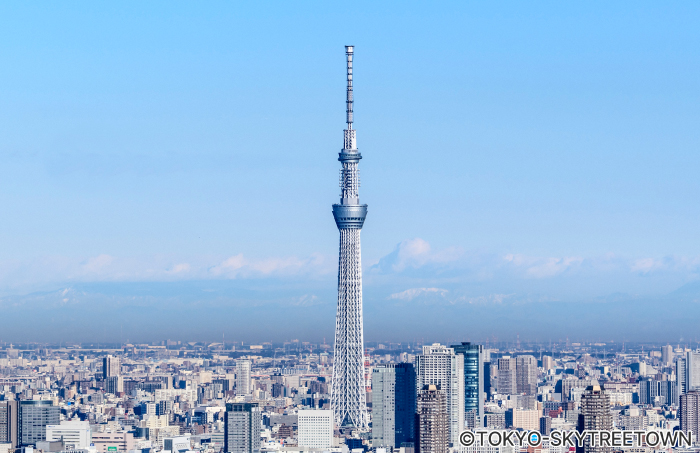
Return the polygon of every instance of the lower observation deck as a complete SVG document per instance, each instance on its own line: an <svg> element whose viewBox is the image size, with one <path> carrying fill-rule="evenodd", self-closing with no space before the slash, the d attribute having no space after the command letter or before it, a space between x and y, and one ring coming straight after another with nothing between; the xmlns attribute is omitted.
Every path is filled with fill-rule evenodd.
<svg viewBox="0 0 700 453"><path fill-rule="evenodd" d="M333 213L338 229L362 229L367 213L367 205L351 205L333 204Z"/></svg>

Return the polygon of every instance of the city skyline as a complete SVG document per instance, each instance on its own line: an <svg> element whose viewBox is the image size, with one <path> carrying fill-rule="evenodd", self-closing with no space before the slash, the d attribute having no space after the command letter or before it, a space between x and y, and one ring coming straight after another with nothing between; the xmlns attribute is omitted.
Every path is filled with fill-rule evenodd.
<svg viewBox="0 0 700 453"><path fill-rule="evenodd" d="M436 8L412 2L401 10L363 2L351 12L339 7L285 6L269 12L264 6L215 3L199 8L185 4L130 6L116 14L108 5L0 5L0 34L7 44L2 82L0 205L6 221L0 226L0 304L7 321L1 341L69 341L206 337L209 330L246 339L266 338L245 320L277 315L288 323L278 327L277 338L331 337L335 307L336 241L326 200L334 193L335 133L342 125L338 48L351 41L362 49L360 92L362 148L372 155L362 192L372 203L373 214L364 246L365 331L368 339L444 336L465 339L520 337L545 341L543 329L555 336L606 340L693 341L695 317L700 314L700 243L695 232L700 217L698 169L699 59L696 51L698 4L680 2L672 9L648 1L633 5L483 5L452 3ZM339 30L329 24L352 19L353 30ZM31 317L39 332L26 332L21 323ZM280 231L279 218L296 218ZM388 315L396 321L387 329L381 323Z"/></svg>

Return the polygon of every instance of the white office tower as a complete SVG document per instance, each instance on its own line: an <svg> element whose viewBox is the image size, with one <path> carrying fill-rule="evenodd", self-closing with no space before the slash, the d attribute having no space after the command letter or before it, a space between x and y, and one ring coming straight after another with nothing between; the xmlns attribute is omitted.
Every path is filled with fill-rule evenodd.
<svg viewBox="0 0 700 453"><path fill-rule="evenodd" d="M118 357L114 357L110 355L103 358L103 378L106 379L113 376L117 376L121 374L120 361Z"/></svg>
<svg viewBox="0 0 700 453"><path fill-rule="evenodd" d="M554 361L552 357L550 356L546 356L546 355L542 357L542 368L546 371L547 371L554 368Z"/></svg>
<svg viewBox="0 0 700 453"><path fill-rule="evenodd" d="M681 395L694 390L700 390L700 351L688 351L685 357L679 358L676 364L676 374L678 394Z"/></svg>
<svg viewBox="0 0 700 453"><path fill-rule="evenodd" d="M236 360L236 395L247 395L251 393L251 362L248 360Z"/></svg>
<svg viewBox="0 0 700 453"><path fill-rule="evenodd" d="M464 370L464 357L460 354L455 354L454 349L436 343L430 346L423 346L422 354L416 356L416 384L418 393L427 385L439 386L441 391L446 395L447 403L450 442L454 448L459 446L459 436L464 426L465 415L464 410L465 405Z"/></svg>
<svg viewBox="0 0 700 453"><path fill-rule="evenodd" d="M298 410L298 447L305 449L309 448L322 449L327 449L333 447L333 435L334 431L333 420L333 412L330 410Z"/></svg>
<svg viewBox="0 0 700 453"><path fill-rule="evenodd" d="M85 450L89 449L91 441L91 431L89 422L85 421L63 421L58 425L46 425L46 441L59 441L63 439L66 450Z"/></svg>

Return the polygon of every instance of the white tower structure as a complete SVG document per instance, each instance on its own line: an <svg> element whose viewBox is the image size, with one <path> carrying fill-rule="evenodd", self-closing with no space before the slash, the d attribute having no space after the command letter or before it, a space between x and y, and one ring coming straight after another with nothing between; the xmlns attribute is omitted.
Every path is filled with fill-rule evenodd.
<svg viewBox="0 0 700 453"><path fill-rule="evenodd" d="M338 274L338 295L333 366L333 377L331 391L331 405L337 425L364 428L368 425L366 405L366 390L363 348L362 282L360 234L367 212L367 205L359 204L359 175L358 164L361 157L356 145L356 132L353 128L353 62L354 50L353 46L346 46L347 76L346 121L348 126L344 131L344 144L338 159L342 165L340 176L341 197L340 204L333 204L333 214L340 233L339 267Z"/></svg>

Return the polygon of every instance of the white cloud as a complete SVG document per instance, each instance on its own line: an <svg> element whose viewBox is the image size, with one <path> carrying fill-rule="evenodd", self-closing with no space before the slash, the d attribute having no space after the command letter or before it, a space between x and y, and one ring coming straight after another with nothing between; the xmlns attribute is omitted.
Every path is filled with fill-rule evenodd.
<svg viewBox="0 0 700 453"><path fill-rule="evenodd" d="M485 305L502 304L508 299L515 297L515 294L490 294L479 296L472 296L460 295L443 288L431 287L423 287L419 288L413 288L392 294L386 299L407 302L415 300L423 304L434 305Z"/></svg>
<svg viewBox="0 0 700 453"><path fill-rule="evenodd" d="M319 299L316 295L310 294L305 294L300 297L293 299L292 305L296 306L307 307L319 305L325 303Z"/></svg>
<svg viewBox="0 0 700 453"><path fill-rule="evenodd" d="M329 260L322 255L316 254L306 258L290 257L276 257L264 259L247 259L242 254L238 254L227 259L209 269L210 274L217 277L237 278L242 277L269 276L317 275L326 274L332 271Z"/></svg>
<svg viewBox="0 0 700 453"><path fill-rule="evenodd" d="M186 263L179 263L181 264L176 264L169 272L173 274L178 274L190 272L191 268L190 264Z"/></svg>
<svg viewBox="0 0 700 453"><path fill-rule="evenodd" d="M658 260L651 258L643 258L633 261L631 267L631 271L636 272L648 273L653 270L657 270L663 267L663 263Z"/></svg>
<svg viewBox="0 0 700 453"><path fill-rule="evenodd" d="M423 296L428 294L433 295L438 295L443 297L447 295L448 290L439 288L413 288L397 293L391 294L387 299L394 299L410 301L418 297Z"/></svg>
<svg viewBox="0 0 700 453"><path fill-rule="evenodd" d="M112 256L105 254L101 254L97 256L89 258L82 267L82 271L86 273L99 273L109 266L114 262L114 258Z"/></svg>
<svg viewBox="0 0 700 453"><path fill-rule="evenodd" d="M532 257L516 254L509 254L504 257L504 261L516 267L524 270L524 275L529 278L537 278L537 279L554 277L572 268L581 264L584 260L580 257Z"/></svg>
<svg viewBox="0 0 700 453"><path fill-rule="evenodd" d="M515 296L515 294L491 294L489 295L480 296L474 297L467 297L465 296L459 297L453 302L456 304L469 304L473 305L496 304L501 304L505 301Z"/></svg>

